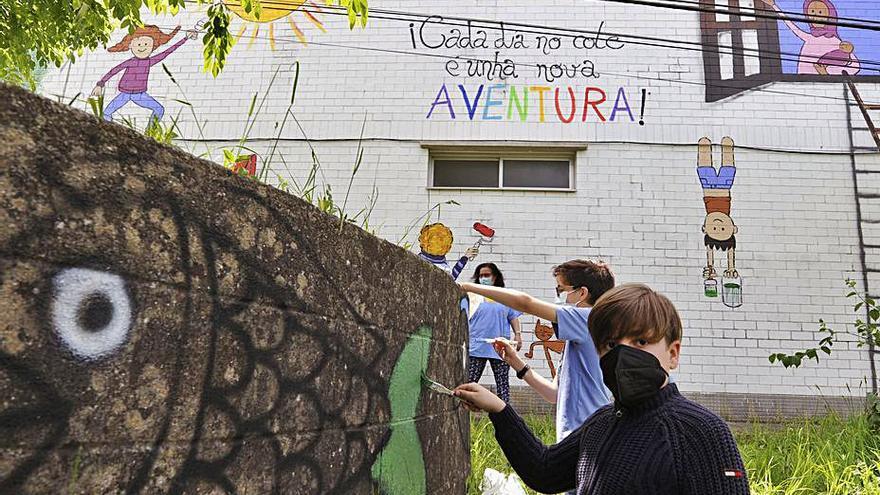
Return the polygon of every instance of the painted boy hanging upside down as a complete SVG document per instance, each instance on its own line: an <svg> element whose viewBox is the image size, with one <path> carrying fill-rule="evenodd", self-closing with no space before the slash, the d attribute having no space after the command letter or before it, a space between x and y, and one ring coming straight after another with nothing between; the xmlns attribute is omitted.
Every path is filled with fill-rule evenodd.
<svg viewBox="0 0 880 495"><path fill-rule="evenodd" d="M706 210L706 215L702 229L707 253L707 264L703 271L703 276L706 280L715 279L717 275L714 268L714 250L727 252L727 270L723 272L724 277L735 278L739 276L736 270L735 263L736 234L738 230L731 217L731 192L736 172L734 161L734 141L729 137L724 137L721 144L722 150L721 167L716 170L713 164L711 140L703 136L698 143L698 164L697 171L703 190L703 197Z"/></svg>

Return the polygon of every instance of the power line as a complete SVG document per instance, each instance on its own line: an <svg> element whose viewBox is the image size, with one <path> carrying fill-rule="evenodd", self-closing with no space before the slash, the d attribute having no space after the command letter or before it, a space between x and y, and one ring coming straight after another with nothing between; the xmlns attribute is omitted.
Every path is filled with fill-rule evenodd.
<svg viewBox="0 0 880 495"><path fill-rule="evenodd" d="M402 55L411 55L449 60L450 56L442 54L378 48L322 42L309 41L308 44L338 48L356 50ZM823 95L817 95L769 89L758 87L744 89L740 86L717 83L712 83L716 87L743 90L790 96L813 98L841 102L845 102L845 98ZM696 81L691 81L612 72L603 72L603 74L625 78L630 78L699 86L705 87L704 83ZM275 40L299 45L303 43L297 39L280 36L275 36ZM492 60L458 56L454 58L459 60L492 63ZM521 66L539 68L536 64L517 63ZM269 37L261 36L252 36L253 39L269 40ZM170 29L174 26L163 25L163 29ZM776 81L769 81L764 84L769 84Z"/></svg>
<svg viewBox="0 0 880 495"><path fill-rule="evenodd" d="M730 15L742 15L743 11L750 11L754 13L768 13L762 16L772 20L783 20L778 13L793 17L800 22L847 27L852 27L859 29L880 30L880 21L864 18L836 16L836 20L826 19L811 19L805 13L783 10L743 6L739 6L738 10L716 6L708 7L699 0L664 0L660 1L642 0L602 0L603 2L612 3L653 4L648 6L667 7L674 7L678 4L683 5L692 5L700 8L704 12L720 13ZM437 14L427 14L387 9L379 9L371 8L369 16L372 16L376 13L407 15L414 15L425 17ZM264 1L260 0L260 5L275 5L270 9L292 11L305 9L304 7L292 8L287 3L269 0ZM319 13L324 9L339 11L347 16L347 11L345 7L330 5L321 7L312 4ZM850 21L857 25L852 26L839 22L841 20ZM747 15L751 17L757 17L748 13Z"/></svg>
<svg viewBox="0 0 880 495"><path fill-rule="evenodd" d="M876 21L872 19L840 16L835 17L836 20L824 19L811 19L806 13L770 8L759 8L755 6L738 5L737 9L727 10L731 7L723 7L713 3L713 7L705 7L706 4L700 0L662 0L665 2L676 4L685 4L696 5L710 9L717 13L723 13L751 17L755 17L747 12L765 12L772 16L776 13L792 17L799 22L838 26L838 20L850 21L870 26L875 25L880 26L880 21ZM776 20L785 20L777 15L775 15ZM604 1L614 3L613 0L602 0ZM762 3L762 0L755 0Z"/></svg>
<svg viewBox="0 0 880 495"><path fill-rule="evenodd" d="M682 10L711 13L718 13L739 15L740 11L728 10L723 10L702 6L704 4L694 5L694 2L687 2L679 0L677 2L667 3L651 0L602 0L603 2L612 3L618 3L649 6L677 10ZM830 25L875 31L880 31L880 25L867 24L870 20L865 19L858 22L819 20L807 19L811 23ZM749 16L774 20L783 20L778 14L763 14L758 12L771 12L766 9L759 9L755 8Z"/></svg>
<svg viewBox="0 0 880 495"><path fill-rule="evenodd" d="M505 26L519 26L595 35L601 34L658 40L658 38L644 37L636 35L608 32L600 32L525 23L505 22ZM270 9L292 12L299 10L303 10L311 12L324 13L323 9L331 10L333 15L348 15L344 8L335 6L319 7L315 6L316 10L311 10L307 7L301 7L294 9L283 3L267 0L261 1L261 5L273 5ZM420 19L431 17L441 17L441 15L383 9L371 9L371 17L376 17L376 13L391 15L414 17ZM811 20L802 14L786 11L779 11L794 17L800 22L808 22L832 25L841 25L834 21ZM503 22L494 20L451 16L446 15L442 18L491 24L499 24ZM876 30L880 30L880 22L866 19L837 17L840 19L851 19L856 20L866 25L877 25ZM737 15L741 14L741 11L703 8L705 11ZM756 12L774 12L768 17L775 20L784 20L773 11L762 9L752 8ZM700 5L699 1L687 0L665 0L670 2L694 5ZM693 44L693 42L669 40L660 38L659 40ZM498 26L486 26L492 29L498 30ZM603 0L611 2L624 0ZM740 9L748 9L746 6Z"/></svg>
<svg viewBox="0 0 880 495"><path fill-rule="evenodd" d="M407 54L446 59L453 58L443 54L437 54L385 49L317 42L312 41L312 44L325 46L399 54ZM836 101L845 101L839 97L812 95L786 91L762 89L757 87L753 88L744 88L740 85L725 84L721 82L713 82L712 85L716 87L733 89L739 91L747 89L751 91L762 91L768 93L804 97L811 97ZM607 72L605 74L629 78L645 79L682 84L691 84L705 86L702 82L685 81L674 79ZM499 30L503 21L499 21L459 17L453 19L465 21L474 21L492 24L489 29ZM599 31L589 31L549 27L552 29L598 35L614 36L615 33L603 33ZM697 49L665 45L651 45L665 48L682 49L693 51L707 51L701 47ZM478 62L494 62L485 59L457 56L459 60ZM421 18L434 16L417 13L405 12L401 14ZM292 9L285 5L284 8L275 9L293 12L306 9ZM387 17L391 20L411 21L414 19ZM323 6L312 12L322 13L324 9L333 10ZM719 49L719 53L736 55L736 51L727 52ZM521 63L517 65L537 68L537 65ZM467 26L467 24L457 24L445 22L439 23L460 26ZM509 25L523 25L519 23L504 23L505 27ZM298 40L288 39L282 41L290 41L298 44ZM274 2L261 2L265 5L272 5ZM675 43L692 43L690 42L682 42L670 40ZM536 25L526 25L536 27L547 27ZM254 36L253 38L265 39L267 38ZM777 81L768 81L764 84L772 83ZM384 18L374 14L373 17ZM548 31L539 31L544 34ZM341 12L347 16L346 11ZM769 58L765 56L757 58ZM630 36L624 35L616 34L620 36ZM636 42L632 44L641 44Z"/></svg>
<svg viewBox="0 0 880 495"><path fill-rule="evenodd" d="M249 136L247 141L273 141L278 140L282 142L320 142L333 143L365 141L378 142L413 143L423 143L424 139L379 137L349 138L294 138L271 136L273 137L257 137ZM779 148L743 145L736 145L736 149L744 149L754 151L795 154L838 156L849 156L851 152L849 149L828 150L811 150L803 148ZM609 140L589 141L590 144L608 144L684 147L694 147L695 143L647 141ZM240 138L175 138L179 141L196 143L211 142L238 142ZM857 152L856 155L877 155L879 152ZM518 141L508 141L504 144L518 143ZM531 143L531 141L522 141L522 143Z"/></svg>
<svg viewBox="0 0 880 495"><path fill-rule="evenodd" d="M310 41L309 44L339 48L395 54L411 55L449 60L449 55L377 48L321 42ZM745 90L790 96L805 97L836 101L845 101L842 97L824 96L777 90L766 89L758 87L750 88L743 88L737 85L731 85L715 82L713 86L718 87L745 91ZM611 72L602 72L605 74L625 78L631 78L681 84L695 85L705 87L704 82L692 81ZM460 56L456 56L455 59L467 61L492 63L492 60L483 59ZM294 44L303 44L297 39L277 36L273 39ZM538 68L537 64L518 63L519 66ZM252 39L267 40L271 38L262 36L251 36ZM173 26L161 26L166 29L171 29ZM769 81L764 84L769 84L776 81Z"/></svg>
<svg viewBox="0 0 880 495"><path fill-rule="evenodd" d="M512 27L511 31L533 34L558 36L575 38L583 35L604 36L606 40L621 38L649 41L625 41L625 43L637 45L676 49L688 51L715 52L715 48L707 48L700 42L695 42L615 32L599 31L582 30L541 25L462 17L454 17L408 12L382 10L378 12L390 12L394 15L372 14L372 18L409 22L424 21L429 18L437 18L431 23L460 27L471 27L500 31L502 24L505 29ZM717 46L717 53L746 56L746 52L756 53L748 57L764 60L800 62L800 54L773 50L743 47L736 50L731 47ZM302 11L313 13L325 13L322 9L312 10L301 7L293 10L286 5L264 0L263 5L280 5L284 7L270 7L271 9L291 12ZM859 61L863 69L880 72L880 61L866 59ZM847 68L846 63L831 60L829 66ZM332 15L347 15L347 10L325 12ZM444 19L450 19L461 22L450 22ZM871 70L864 66L875 66Z"/></svg>

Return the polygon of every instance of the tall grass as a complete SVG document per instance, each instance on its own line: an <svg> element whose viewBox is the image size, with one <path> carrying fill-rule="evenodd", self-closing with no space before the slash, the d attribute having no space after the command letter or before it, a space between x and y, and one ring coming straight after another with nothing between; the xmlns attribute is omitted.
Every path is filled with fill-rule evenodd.
<svg viewBox="0 0 880 495"><path fill-rule="evenodd" d="M748 472L752 495L880 495L880 433L872 429L870 419L865 415L855 415L846 419L830 415L819 419L795 421L785 424L780 428L773 428L763 425L754 425L734 432ZM487 417L471 418L471 456L472 470L467 482L469 494L481 494L479 488L485 468L491 468L506 474L512 471L494 437L494 429ZM528 425L545 444L552 444L555 439L553 417L532 416L525 418ZM529 494L537 493L526 488Z"/></svg>
<svg viewBox="0 0 880 495"><path fill-rule="evenodd" d="M494 427L487 417L483 416L478 418L472 414L471 419L471 472L467 482L468 494L481 494L480 486L485 468L491 468L506 474L513 471L495 440ZM555 443L555 425L552 417L538 416L524 416L525 422L529 427L544 444L549 445ZM537 493L527 489L528 493L532 494Z"/></svg>
<svg viewBox="0 0 880 495"><path fill-rule="evenodd" d="M239 169L238 174L243 177L273 185L310 203L326 213L337 216L340 222L340 233L345 223L356 224L376 236L376 228L370 224L370 218L378 201L379 191L374 180L366 205L353 214L347 212L348 202L355 179L364 158L363 135L366 124L366 114L358 142L355 162L348 180L344 198L341 204L334 198L331 184L326 179L315 149L293 112L300 72L300 65L298 61L294 63L294 71L289 102L281 122L275 122L275 136L267 153L261 154L250 146L250 135L262 112L276 82L280 69L276 69L262 94L258 91L253 94L246 114L243 119L243 132L233 146L213 148L205 136L205 122L200 118L192 104L188 102L183 88L168 68L163 63L162 67L165 74L183 96L183 99L173 99L187 108L197 128L200 140L205 145L205 152L199 156L215 161L215 156L220 156L224 168L233 169L237 163L246 160L251 153L260 158L258 175L250 177L245 169ZM272 168L273 160L279 158L290 173L291 169L278 147L289 118L295 122L311 152L311 162L304 181L298 181L291 175L283 177ZM143 132L146 136L164 144L174 145L179 144L180 132L178 122L182 108L166 123L151 118ZM104 106L104 96L85 99L95 117L102 118ZM140 131L134 121L123 117L116 120L131 129ZM80 93L70 103L80 101ZM276 184L271 184L273 175L277 180ZM317 182L320 174L322 188Z"/></svg>
<svg viewBox="0 0 880 495"><path fill-rule="evenodd" d="M318 154L304 128L293 112L300 74L300 65L298 61L293 65L294 74L291 84L290 98L281 122L275 122L275 135L267 152L261 154L250 146L250 135L264 108L281 69L276 69L263 92L257 91L252 95L247 112L243 119L243 132L234 145L225 147L213 147L205 135L206 120L201 119L172 72L163 63L162 70L184 98L172 100L186 107L196 126L200 141L206 150L199 157L206 158L231 170L252 153L260 158L258 175L252 178L243 167L238 170L239 176L272 185L283 191L301 198L324 212L339 217L339 233L347 222L356 225L373 235L378 235L383 224L376 226L370 221L378 201L380 191L374 174L370 192L365 204L355 212L348 211L349 201L356 177L365 159L365 150L363 143L367 120L365 113L352 167L342 201L338 201L334 196L332 186L324 174ZM292 172L296 165L292 167L278 147L289 119L295 123L311 153L311 163L306 165L305 178L297 179ZM187 140L182 139L179 124L182 107L167 123L150 119L145 129L141 131L134 121L127 118L115 120L164 144L184 146ZM460 205L455 200L449 200L433 205L406 226L403 234L396 243L408 251L414 244L408 240L409 235L427 223L435 212L439 222L441 207L445 205ZM70 100L69 105L84 101L98 119L103 117L104 97L85 97L79 93ZM289 174L284 177L272 167L277 158ZM195 153L194 147L185 151Z"/></svg>
<svg viewBox="0 0 880 495"><path fill-rule="evenodd" d="M868 417L860 414L844 420L834 414L817 420L790 423L780 430L773 431L764 426L756 425L739 433L737 438L750 478L753 493L761 495L825 494L834 495L880 495L880 433L872 430Z"/></svg>

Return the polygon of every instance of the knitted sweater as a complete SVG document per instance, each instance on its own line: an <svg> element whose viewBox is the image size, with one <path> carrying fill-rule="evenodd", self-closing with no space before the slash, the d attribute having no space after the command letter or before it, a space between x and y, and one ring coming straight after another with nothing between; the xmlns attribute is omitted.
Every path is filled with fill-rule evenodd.
<svg viewBox="0 0 880 495"><path fill-rule="evenodd" d="M560 443L547 447L537 439L510 405L500 412L488 415L495 426L496 437L510 464L528 486L542 493L556 493L577 488L578 495L659 495L663 494L710 495L741 495L750 493L742 460L732 434L724 421L706 408L683 397L675 384L668 384L655 397L636 408L626 409L608 405L598 410L578 429Z"/></svg>

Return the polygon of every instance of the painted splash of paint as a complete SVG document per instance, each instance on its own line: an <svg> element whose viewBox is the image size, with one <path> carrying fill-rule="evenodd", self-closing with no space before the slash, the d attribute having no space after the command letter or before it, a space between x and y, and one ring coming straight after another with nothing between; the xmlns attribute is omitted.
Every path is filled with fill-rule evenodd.
<svg viewBox="0 0 880 495"><path fill-rule="evenodd" d="M391 407L390 439L372 467L372 477L378 483L381 493L388 495L421 495L426 493L425 465L418 433L415 422L415 418L422 391L421 376L427 369L431 343L432 329L422 326L408 340L391 374L388 394Z"/></svg>
<svg viewBox="0 0 880 495"><path fill-rule="evenodd" d="M132 322L132 304L123 278L112 273L84 268L66 268L58 273L53 279L54 297L52 312L53 327L65 346L76 356L88 360L95 360L111 354L126 342Z"/></svg>

